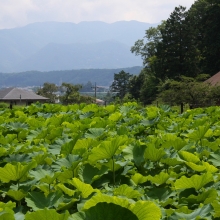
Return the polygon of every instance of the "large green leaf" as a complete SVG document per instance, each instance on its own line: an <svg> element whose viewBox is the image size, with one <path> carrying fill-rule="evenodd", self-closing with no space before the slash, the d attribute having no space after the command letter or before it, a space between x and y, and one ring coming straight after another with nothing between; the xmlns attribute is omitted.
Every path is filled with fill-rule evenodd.
<svg viewBox="0 0 220 220"><path fill-rule="evenodd" d="M202 139L205 135L209 129L210 128L209 125L207 126L199 126L198 128L188 135L189 139L196 141L198 141Z"/></svg>
<svg viewBox="0 0 220 220"><path fill-rule="evenodd" d="M139 173L135 173L131 178L133 180L136 185L144 183L148 181L148 177L146 176L144 176Z"/></svg>
<svg viewBox="0 0 220 220"><path fill-rule="evenodd" d="M136 190L135 190L127 185L123 184L124 185L121 185L117 188L114 190L114 195L117 196L125 196L127 198L131 198L129 199L135 198L137 199L141 197L141 194Z"/></svg>
<svg viewBox="0 0 220 220"><path fill-rule="evenodd" d="M14 214L15 220L24 220L25 219L25 215L21 212L18 212Z"/></svg>
<svg viewBox="0 0 220 220"><path fill-rule="evenodd" d="M113 137L111 141L105 141L101 143L101 145L92 149L91 154L89 157L89 161L94 162L99 161L97 160L107 159L111 159L116 153L116 152L120 146L121 146L127 141L127 137L125 136L119 136L115 138L114 139Z"/></svg>
<svg viewBox="0 0 220 220"><path fill-rule="evenodd" d="M16 162L18 162L25 163L23 162L27 163L31 161L31 159L29 155L25 154L15 154L11 155L8 155L10 156L6 158L3 160L9 163Z"/></svg>
<svg viewBox="0 0 220 220"><path fill-rule="evenodd" d="M60 169L63 168L70 168L75 169L77 165L78 165L81 160L81 157L77 155L75 155L69 154L66 158L62 158L58 160L55 161L54 165L52 165L52 168L58 171L62 170Z"/></svg>
<svg viewBox="0 0 220 220"><path fill-rule="evenodd" d="M39 192L35 192L33 191L32 193L31 191L25 199L26 202L28 207L30 207L35 211L41 209L47 208L51 208L55 206L58 201L61 197L62 195L61 191L51 192L46 198L45 195L43 193Z"/></svg>
<svg viewBox="0 0 220 220"><path fill-rule="evenodd" d="M75 186L81 194L82 198L86 198L92 193L96 191L97 191L99 190L94 190L91 185L83 183L83 182L76 178L71 179L73 180L68 181L71 185Z"/></svg>
<svg viewBox="0 0 220 220"><path fill-rule="evenodd" d="M19 181L21 182L27 180L28 171L33 168L37 166L36 162L32 162L27 165L23 165L19 162L15 165L8 163L4 166L6 167L0 168L0 180L3 182L7 183L11 181Z"/></svg>
<svg viewBox="0 0 220 220"><path fill-rule="evenodd" d="M206 168L206 167L202 165L198 165L194 163L190 162L186 162L187 167L188 166L195 171L200 172L204 171Z"/></svg>
<svg viewBox="0 0 220 220"><path fill-rule="evenodd" d="M116 122L120 120L122 118L122 114L118 112L116 112L114 113L109 116L109 120L112 121Z"/></svg>
<svg viewBox="0 0 220 220"><path fill-rule="evenodd" d="M220 205L218 201L217 200L213 200L213 203L211 204L214 209L215 212L214 215L215 218L219 218L220 216Z"/></svg>
<svg viewBox="0 0 220 220"><path fill-rule="evenodd" d="M0 209L1 211L7 208L12 210L13 209L16 207L16 203L15 203L11 201L10 201L6 203L2 202L0 202Z"/></svg>
<svg viewBox="0 0 220 220"><path fill-rule="evenodd" d="M65 170L61 173L60 174L57 178L57 179L63 183L67 182L68 180L73 178L74 175L73 170L69 169L71 170L68 169L67 171L67 169Z"/></svg>
<svg viewBox="0 0 220 220"><path fill-rule="evenodd" d="M80 138L81 134L79 134L73 138L70 142L66 143L65 144L61 146L61 152L59 153L66 155L67 155L71 154L78 139Z"/></svg>
<svg viewBox="0 0 220 220"><path fill-rule="evenodd" d="M13 131L19 132L23 130L27 130L29 126L27 124L19 122L11 122L7 124L5 124L5 126L8 130Z"/></svg>
<svg viewBox="0 0 220 220"><path fill-rule="evenodd" d="M193 198L193 200L198 202L198 204L202 204L200 203L207 204L211 204L212 202L212 201L216 200L216 199L218 195L218 194L217 190L213 189L209 189L209 190L203 192L197 196L195 195L191 195L187 198L190 200L192 200Z"/></svg>
<svg viewBox="0 0 220 220"><path fill-rule="evenodd" d="M212 153L210 154L211 158L212 159L207 160L213 163L213 165L217 166L218 168L220 165L220 157L219 152L215 152L217 153ZM219 146L218 147L219 149Z"/></svg>
<svg viewBox="0 0 220 220"><path fill-rule="evenodd" d="M98 142L98 141L95 140L90 138L86 138L88 139L78 139L74 147L74 149L81 149L83 148L87 150L88 149L92 147L90 146L97 146Z"/></svg>
<svg viewBox="0 0 220 220"><path fill-rule="evenodd" d="M165 154L165 152L163 148L158 149L152 144L148 144L146 151L145 149L144 157L147 159L151 160L153 162L159 161Z"/></svg>
<svg viewBox="0 0 220 220"><path fill-rule="evenodd" d="M203 166L206 168L207 172L214 173L215 173L219 170L214 166L212 165L207 162L202 161Z"/></svg>
<svg viewBox="0 0 220 220"><path fill-rule="evenodd" d="M169 166L174 166L179 165L185 163L183 161L177 158L162 158L160 161L160 162L165 164Z"/></svg>
<svg viewBox="0 0 220 220"><path fill-rule="evenodd" d="M53 139L57 138L61 136L63 132L63 128L61 127L54 127L52 130L51 128L49 132L48 130L48 133L46 137L46 139L51 140L55 140Z"/></svg>
<svg viewBox="0 0 220 220"><path fill-rule="evenodd" d="M132 211L138 218L140 220L159 220L161 217L161 212L159 208L153 202L149 201L140 201L131 204L127 199L111 196L100 194L98 194L94 196L89 200L85 203L82 211L84 211L91 208L92 207L96 206L99 203L103 203L101 202L108 203L112 203L128 209Z"/></svg>
<svg viewBox="0 0 220 220"><path fill-rule="evenodd" d="M63 214L59 214L53 209L45 209L41 210L38 210L34 212L28 212L25 216L25 220L37 220L35 219L44 220L67 220L69 216L69 214L67 212Z"/></svg>
<svg viewBox="0 0 220 220"><path fill-rule="evenodd" d="M16 201L20 201L21 200L25 197L27 193L22 190L14 191L16 190L9 190L7 193L8 196L16 200Z"/></svg>
<svg viewBox="0 0 220 220"><path fill-rule="evenodd" d="M90 199L84 204L82 212L83 211L89 209L94 206L95 206L99 203L101 202L101 203L103 202L108 203L112 203L118 205L119 205L125 208L129 208L130 204L128 200L127 199L114 196L105 195L105 194L98 193L98 194L94 196Z"/></svg>
<svg viewBox="0 0 220 220"><path fill-rule="evenodd" d="M168 218L168 220L178 220L182 219L186 220L199 219L212 219L211 217L211 213L213 209L211 205L209 204L208 204L204 206L200 208L199 208L193 212L189 214L181 213L180 213L177 211Z"/></svg>
<svg viewBox="0 0 220 220"><path fill-rule="evenodd" d="M174 183L175 189L180 189L195 188L197 190L201 189L204 186L208 183L213 181L213 175L210 173L205 173L201 175L193 175L192 177L188 178L184 176L183 176Z"/></svg>
<svg viewBox="0 0 220 220"><path fill-rule="evenodd" d="M169 134L165 134L163 138L164 142L162 145L163 148L168 148L168 149L172 147L178 151L184 147L187 143L187 142L179 137L178 138L176 134L172 134L168 133Z"/></svg>
<svg viewBox="0 0 220 220"><path fill-rule="evenodd" d="M88 164L84 164L86 165L80 167L78 171L78 174L81 180L85 183L91 184L93 182L98 179L104 174L106 174L108 170L108 167L104 166L103 166L99 169L87 163Z"/></svg>
<svg viewBox="0 0 220 220"><path fill-rule="evenodd" d="M166 183L166 182L169 178L170 177L168 173L162 172L159 173L159 174L155 176L150 176L152 175L147 176L148 180L152 182L154 184L158 186L158 185L162 185L162 184Z"/></svg>
<svg viewBox="0 0 220 220"><path fill-rule="evenodd" d="M86 138L92 138L93 139L98 138L102 136L104 134L105 130L104 128L92 128L88 129L88 131L85 135Z"/></svg>
<svg viewBox="0 0 220 220"><path fill-rule="evenodd" d="M137 216L139 220L157 220L161 219L161 215L162 216L160 208L153 203L154 202L148 201L139 201L134 204L132 204L130 210Z"/></svg>
<svg viewBox="0 0 220 220"><path fill-rule="evenodd" d="M144 161L144 155L145 149L148 147L144 144L142 144L136 143L138 144L130 145L123 150L123 151L125 155L124 157L125 159L134 160L135 164L138 166L140 166Z"/></svg>
<svg viewBox="0 0 220 220"><path fill-rule="evenodd" d="M189 152L185 151L181 151L180 153L179 151L179 154L183 160L188 161L186 162L198 163L200 160L197 156Z"/></svg>
<svg viewBox="0 0 220 220"><path fill-rule="evenodd" d="M54 183L53 182L60 174L60 172L56 172L56 173L50 170L40 169L35 170L37 171L30 171L31 176L33 176L36 180L47 183L48 184Z"/></svg>
<svg viewBox="0 0 220 220"><path fill-rule="evenodd" d="M75 194L75 190L73 190L67 187L63 184L59 183L60 184L57 184L56 188L57 188L61 190L66 194L70 196L73 196Z"/></svg>
<svg viewBox="0 0 220 220"><path fill-rule="evenodd" d="M129 210L128 209L115 204L109 203L110 204L102 202L101 202L87 210L83 213L78 213L71 216L68 220L114 220L112 219L121 220L138 220L137 216Z"/></svg>
<svg viewBox="0 0 220 220"><path fill-rule="evenodd" d="M156 200L157 199L161 200L162 201L167 201L170 197L174 197L177 193L168 188L160 188L156 187L154 188L153 188L146 192L146 195L151 198Z"/></svg>
<svg viewBox="0 0 220 220"><path fill-rule="evenodd" d="M97 105L95 104L89 104L91 105L86 105L82 110L82 112L98 112L99 109Z"/></svg>
<svg viewBox="0 0 220 220"><path fill-rule="evenodd" d="M3 220L15 220L14 215L14 214L6 212L7 211L2 211L4 212L0 212L0 219Z"/></svg>

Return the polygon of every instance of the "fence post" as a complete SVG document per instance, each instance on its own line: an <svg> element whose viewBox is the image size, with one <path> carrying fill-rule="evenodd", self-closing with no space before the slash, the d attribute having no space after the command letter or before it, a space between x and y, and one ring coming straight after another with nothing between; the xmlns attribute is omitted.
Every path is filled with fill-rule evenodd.
<svg viewBox="0 0 220 220"><path fill-rule="evenodd" d="M183 109L184 105L185 104L181 103L180 108L180 113L182 114L183 113Z"/></svg>

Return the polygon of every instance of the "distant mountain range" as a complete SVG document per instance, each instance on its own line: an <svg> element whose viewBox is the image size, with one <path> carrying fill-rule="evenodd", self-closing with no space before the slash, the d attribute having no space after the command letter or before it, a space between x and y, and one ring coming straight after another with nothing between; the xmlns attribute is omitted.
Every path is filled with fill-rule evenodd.
<svg viewBox="0 0 220 220"><path fill-rule="evenodd" d="M93 84L104 86L109 86L112 84L114 77L114 73L118 73L122 70L131 74L136 75L140 73L143 67L136 66L138 67L123 68L113 69L86 69L76 70L54 71L45 72L35 71L31 71L15 73L0 73L0 87L15 87L42 86L45 82L54 83L61 86L62 82L76 84L85 84L89 82L89 81Z"/></svg>
<svg viewBox="0 0 220 220"><path fill-rule="evenodd" d="M135 66L141 66L142 62L141 58L136 56L130 52L130 48L137 40L142 38L145 34L145 30L152 26L156 26L156 24L152 24L135 21L120 21L111 24L100 22L82 22L78 24L71 23L53 22L33 23L24 27L9 29L4 29L0 30L0 72L7 73L30 71L34 70L39 71L53 71L62 70L85 69L110 69L123 68Z"/></svg>

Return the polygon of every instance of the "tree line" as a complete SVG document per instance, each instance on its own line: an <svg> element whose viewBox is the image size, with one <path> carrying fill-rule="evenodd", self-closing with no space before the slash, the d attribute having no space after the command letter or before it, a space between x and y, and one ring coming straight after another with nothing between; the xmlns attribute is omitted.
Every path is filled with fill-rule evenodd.
<svg viewBox="0 0 220 220"><path fill-rule="evenodd" d="M156 27L152 27L147 30L143 39L137 40L131 50L131 52L142 57L144 68L138 76L131 76L129 73L121 72L115 75L114 81L111 87L112 91L119 91L117 96L121 98L125 97L125 91L132 98L140 101L145 104L149 104L158 99L160 99L165 102L176 103L182 102L194 104L200 102L206 103L211 100L218 102L220 91L218 87L212 87L207 83L203 83L206 79L220 71L220 0L196 0L189 10L182 6L175 7L174 11L170 14L169 18ZM120 77L128 80L120 85L127 86L121 90L118 88L117 82Z"/></svg>
<svg viewBox="0 0 220 220"><path fill-rule="evenodd" d="M94 97L87 96L83 95L81 95L79 91L82 87L82 85L78 84L65 83L65 82L60 86L55 85L57 84L47 82L43 84L43 85L41 88L37 89L37 94L48 98L50 103L54 103L58 102L66 105L71 104L78 103L91 103L95 102L95 101Z"/></svg>

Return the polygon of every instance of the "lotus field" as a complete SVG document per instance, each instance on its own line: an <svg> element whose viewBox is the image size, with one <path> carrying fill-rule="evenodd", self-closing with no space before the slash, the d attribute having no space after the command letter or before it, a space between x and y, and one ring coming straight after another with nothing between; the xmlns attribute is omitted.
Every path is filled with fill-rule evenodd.
<svg viewBox="0 0 220 220"><path fill-rule="evenodd" d="M167 106L142 108L135 103L127 103L121 106L111 105L104 107L100 107L94 104L88 105L83 104L66 106L47 104L36 104L18 109L6 109L0 111L0 216L0 220L135 220L153 220L166 219L170 220L187 219L220 219L220 107L189 110L182 114L176 112Z"/></svg>

